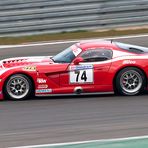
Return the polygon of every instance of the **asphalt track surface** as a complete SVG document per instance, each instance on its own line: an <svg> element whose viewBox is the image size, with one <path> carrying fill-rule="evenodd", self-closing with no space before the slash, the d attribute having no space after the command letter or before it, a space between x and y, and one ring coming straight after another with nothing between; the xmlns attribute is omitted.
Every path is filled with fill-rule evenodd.
<svg viewBox="0 0 148 148"><path fill-rule="evenodd" d="M101 95L79 96L72 96L33 98L29 100L23 101L0 101L0 148L16 146L31 145L65 142L82 141L98 139L115 138L127 137L134 136L139 136L148 135L148 94L143 94L145 95L130 97L121 97L113 95ZM18 48L12 48L0 49L1 59L8 57L21 56L44 55L53 55L57 53L73 43L67 44L68 43L64 44L26 47ZM120 41L133 44L142 45L148 47L148 37L141 37L137 38L125 39L120 39Z"/></svg>

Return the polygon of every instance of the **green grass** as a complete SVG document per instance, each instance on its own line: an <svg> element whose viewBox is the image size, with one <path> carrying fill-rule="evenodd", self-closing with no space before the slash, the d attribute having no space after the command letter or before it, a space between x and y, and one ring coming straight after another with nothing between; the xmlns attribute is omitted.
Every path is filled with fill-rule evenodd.
<svg viewBox="0 0 148 148"><path fill-rule="evenodd" d="M33 42L51 41L58 40L76 39L94 38L114 36L128 35L130 34L134 35L135 34L141 34L148 33L148 29L131 29L133 30L127 29L129 30L118 30L100 31L96 32L92 31L84 31L68 32L64 32L55 34L51 34L35 35L30 36L12 37L0 37L0 45L17 44L21 44Z"/></svg>

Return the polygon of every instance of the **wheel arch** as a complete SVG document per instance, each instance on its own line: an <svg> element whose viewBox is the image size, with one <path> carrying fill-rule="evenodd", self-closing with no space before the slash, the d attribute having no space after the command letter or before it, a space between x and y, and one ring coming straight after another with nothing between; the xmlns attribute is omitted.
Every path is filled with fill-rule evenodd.
<svg viewBox="0 0 148 148"><path fill-rule="evenodd" d="M113 87L115 94L117 92L116 87L115 81L117 76L120 71L126 68L132 67L130 68L136 68L140 70L142 70L140 71L144 74L146 82L145 80L145 87L146 87L148 82L146 73L141 67L137 66L126 66L124 67L123 67L117 70L113 78L113 83L112 81L113 85Z"/></svg>

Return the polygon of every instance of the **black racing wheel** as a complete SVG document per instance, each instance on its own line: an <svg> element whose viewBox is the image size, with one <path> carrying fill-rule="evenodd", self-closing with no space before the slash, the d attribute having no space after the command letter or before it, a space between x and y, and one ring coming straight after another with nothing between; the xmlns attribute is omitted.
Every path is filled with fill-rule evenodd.
<svg viewBox="0 0 148 148"><path fill-rule="evenodd" d="M25 75L21 74L17 74L10 76L6 81L4 87L4 93L7 98L13 100L23 100L30 96L32 92L33 88L31 80Z"/></svg>
<svg viewBox="0 0 148 148"><path fill-rule="evenodd" d="M140 69L133 67L129 67L122 69L117 75L117 76L115 80L115 88L118 94L125 95L137 95L143 92L146 85L146 79L144 74Z"/></svg>

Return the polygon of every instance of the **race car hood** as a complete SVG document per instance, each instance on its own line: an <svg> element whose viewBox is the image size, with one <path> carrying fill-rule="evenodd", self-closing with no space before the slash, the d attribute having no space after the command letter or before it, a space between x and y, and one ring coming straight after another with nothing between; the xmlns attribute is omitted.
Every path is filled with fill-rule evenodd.
<svg viewBox="0 0 148 148"><path fill-rule="evenodd" d="M53 63L54 63L51 58L51 56L36 56L32 57L23 57L13 58L5 59L1 61L0 62L0 66L1 64L0 68L8 68L20 66L31 65L33 64L34 65L41 63L44 64L42 63L47 63L47 62L52 64Z"/></svg>

